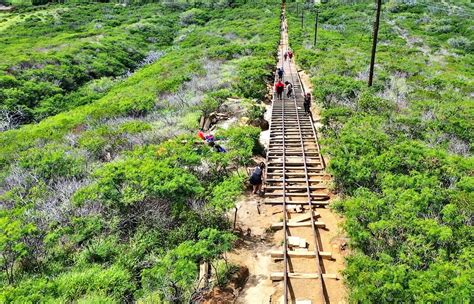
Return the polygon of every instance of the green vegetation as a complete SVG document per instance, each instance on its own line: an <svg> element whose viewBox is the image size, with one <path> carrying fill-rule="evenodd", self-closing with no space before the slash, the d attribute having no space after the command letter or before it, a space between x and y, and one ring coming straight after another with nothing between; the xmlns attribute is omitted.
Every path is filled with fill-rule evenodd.
<svg viewBox="0 0 474 304"><path fill-rule="evenodd" d="M373 1L332 1L321 8L317 51L313 47L313 23L307 22L303 31L293 3L289 4L291 45L301 66L311 74L315 98L323 107L322 118L326 152L331 158L330 169L334 176L337 187L345 196L335 207L346 216L345 228L351 240L353 252L349 258L345 276L350 289L350 300L355 303L469 303L474 293L474 230L472 226L474 216L473 177L474 161L472 157L474 120L473 85L473 6L466 1L459 1L456 5L445 2L392 0L384 3L376 65L374 87L367 88L368 68L370 57ZM314 14L306 11L306 20L314 20Z"/></svg>
<svg viewBox="0 0 474 304"><path fill-rule="evenodd" d="M187 302L195 290L199 262L208 261L216 271L220 285L234 269L223 260L223 253L231 247L234 239L226 215L242 192L244 178L237 168L248 163L253 154L259 152L258 140L260 129L248 126L235 125L217 132L220 143L230 152L218 154L194 137L200 113L215 109L230 97L246 100L262 97L271 74L278 39L279 6L277 1L259 3L226 5L213 9L204 4L199 7L181 5L164 8L159 3L122 9L112 4L51 5L34 11L39 14L84 8L85 12L76 14L79 24L86 13L117 9L124 17L114 28L133 24L126 16L142 16L152 28L170 25L170 45L156 61L139 69L127 78L106 82L111 87L84 105L73 104L67 111L48 117L37 123L0 133L0 185L0 251L1 281L0 303L32 303L73 302L77 303L170 302L178 303ZM62 97L81 91L82 87L70 93L58 92ZM81 25L88 29L95 22L92 16L89 23ZM125 39L131 44L142 35ZM95 42L89 42L80 47L90 48ZM22 54L34 51L24 46ZM115 60L112 54L106 60Z"/></svg>
<svg viewBox="0 0 474 304"><path fill-rule="evenodd" d="M40 120L44 118L94 101L105 95L114 83L120 81L119 77L141 66L156 61L167 47L171 45L179 29L179 11L158 5L139 6L134 9L110 4L74 4L46 9L26 8L8 16L0 22L2 56L0 60L0 104L4 116L12 117L11 127L23 123Z"/></svg>

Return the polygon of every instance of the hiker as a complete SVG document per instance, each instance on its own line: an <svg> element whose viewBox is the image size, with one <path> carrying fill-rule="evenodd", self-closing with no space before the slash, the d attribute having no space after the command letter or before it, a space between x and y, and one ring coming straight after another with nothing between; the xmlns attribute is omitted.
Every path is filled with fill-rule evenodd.
<svg viewBox="0 0 474 304"><path fill-rule="evenodd" d="M261 191L262 182L262 178L264 167L265 169L265 165L262 161L259 165L254 168L254 170L251 175L249 180L251 185L253 186L253 194L257 194L256 193Z"/></svg>
<svg viewBox="0 0 474 304"><path fill-rule="evenodd" d="M284 71L282 66L281 68L279 68L278 67L277 72L279 79L279 80L283 80Z"/></svg>
<svg viewBox="0 0 474 304"><path fill-rule="evenodd" d="M209 144L214 142L215 141L215 137L211 134L207 135L205 137L206 142L209 143Z"/></svg>
<svg viewBox="0 0 474 304"><path fill-rule="evenodd" d="M284 61L286 61L288 57L288 52L285 52L284 55Z"/></svg>
<svg viewBox="0 0 474 304"><path fill-rule="evenodd" d="M288 54L290 61L293 57L293 53L290 49L290 51L288 51Z"/></svg>
<svg viewBox="0 0 474 304"><path fill-rule="evenodd" d="M281 80L279 80L275 85L275 90L277 94L277 98L280 100L282 100L282 96L284 89L285 86Z"/></svg>
<svg viewBox="0 0 474 304"><path fill-rule="evenodd" d="M209 146L213 148L215 152L222 153L228 152L223 148L223 147L213 141L211 142L209 142Z"/></svg>
<svg viewBox="0 0 474 304"><path fill-rule="evenodd" d="M292 96L293 90L293 84L288 81L286 81L285 84L287 88L287 98L290 98Z"/></svg>
<svg viewBox="0 0 474 304"><path fill-rule="evenodd" d="M311 114L310 110L311 104L311 95L312 94L308 93L304 96L304 103L303 101L304 108L306 115Z"/></svg>
<svg viewBox="0 0 474 304"><path fill-rule="evenodd" d="M200 139L205 140L205 136L203 131L201 129L197 134L199 138L202 138Z"/></svg>

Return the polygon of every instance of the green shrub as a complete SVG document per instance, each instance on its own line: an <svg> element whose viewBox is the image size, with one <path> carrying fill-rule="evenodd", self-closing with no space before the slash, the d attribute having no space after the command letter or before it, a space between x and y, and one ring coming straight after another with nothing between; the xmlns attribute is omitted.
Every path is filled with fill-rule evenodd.
<svg viewBox="0 0 474 304"><path fill-rule="evenodd" d="M57 145L48 145L41 148L31 148L21 153L19 163L21 167L31 170L40 177L47 180L62 177L81 177L85 172L85 157L81 155L76 151L68 151L66 147Z"/></svg>
<svg viewBox="0 0 474 304"><path fill-rule="evenodd" d="M105 294L118 301L122 300L128 292L132 289L131 276L126 270L119 267L119 266L114 265L109 268L102 268L98 266L91 266L85 269L71 271L64 274L55 279L54 281L57 286L57 290L62 299L69 301L77 300L92 292Z"/></svg>

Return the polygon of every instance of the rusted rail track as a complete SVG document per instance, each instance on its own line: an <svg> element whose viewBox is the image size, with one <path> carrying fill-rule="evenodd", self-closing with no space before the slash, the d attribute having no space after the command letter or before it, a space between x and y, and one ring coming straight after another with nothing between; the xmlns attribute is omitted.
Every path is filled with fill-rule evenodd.
<svg viewBox="0 0 474 304"><path fill-rule="evenodd" d="M300 297L292 288L291 280L309 280L308 287L317 290L317 297L321 303L327 303L327 293L324 281L325 278L337 278L337 275L329 275L324 272L323 258L331 258L331 253L322 251L319 229L325 226L323 222L317 222L315 208L328 204L329 196L328 191L324 183L326 175L324 171L325 164L320 152L320 148L312 117L304 113L303 100L304 87L294 64L291 60L283 61L283 55L288 49L286 32L283 30L281 44L279 50L279 67L283 66L285 71L284 80L294 84L293 95L288 98L285 93L282 100L278 100L274 92L272 107L272 117L270 123L270 137L267 155L267 166L265 172L265 203L283 207L283 223L274 224L273 227L283 229L283 250L274 254L283 262L283 272L271 274L272 280L283 280L283 304L294 302ZM294 251L290 250L294 245L289 242L290 237L295 237L290 229L301 229L302 226L312 230L312 237L311 244L314 254L303 250ZM306 258L314 258L316 272L294 272L295 265L301 257ZM293 222L290 210L295 206L304 209L310 222ZM318 281L314 286L314 280Z"/></svg>

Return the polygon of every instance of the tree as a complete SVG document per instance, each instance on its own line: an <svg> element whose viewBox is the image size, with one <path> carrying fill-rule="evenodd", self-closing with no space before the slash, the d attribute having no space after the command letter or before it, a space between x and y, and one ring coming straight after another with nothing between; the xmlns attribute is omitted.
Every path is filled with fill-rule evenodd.
<svg viewBox="0 0 474 304"><path fill-rule="evenodd" d="M145 288L149 290L157 290L162 296L166 300L172 303L182 303L190 296L194 286L198 271L196 249L193 242L188 241L181 244L176 248L170 251L162 258L158 261L154 267L143 271L142 276L142 281Z"/></svg>
<svg viewBox="0 0 474 304"><path fill-rule="evenodd" d="M232 208L236 209L235 210L234 219L234 228L235 230L237 212L238 210L235 204L236 200L241 194L244 187L243 178L245 177L235 174L226 180L214 187L212 195L211 204L215 209L221 212L225 212Z"/></svg>
<svg viewBox="0 0 474 304"><path fill-rule="evenodd" d="M32 234L36 229L34 225L30 223L25 223L21 218L23 211L22 209L14 210L0 210L0 264L6 275L9 284L13 284L15 276L15 266L17 261L28 254L28 247L25 241L26 236Z"/></svg>

